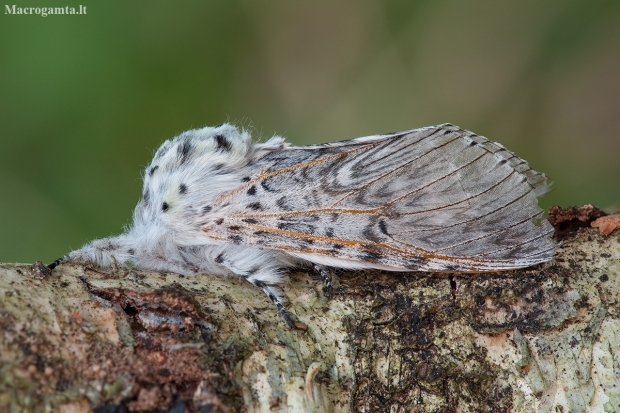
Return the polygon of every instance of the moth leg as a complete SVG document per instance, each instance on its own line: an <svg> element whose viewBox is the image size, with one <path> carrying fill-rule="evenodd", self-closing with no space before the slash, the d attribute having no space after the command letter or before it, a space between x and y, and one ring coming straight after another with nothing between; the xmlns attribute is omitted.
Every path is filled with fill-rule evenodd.
<svg viewBox="0 0 620 413"><path fill-rule="evenodd" d="M48 265L47 266L48 269L52 270L60 264L65 260L65 256L54 261Z"/></svg>
<svg viewBox="0 0 620 413"><path fill-rule="evenodd" d="M255 280L249 280L251 283L260 288L264 291L278 309L282 315L286 322L289 328L293 330L297 328L296 324L291 318L288 312L284 306L281 301L272 289L268 285L261 281L253 279Z"/></svg>
<svg viewBox="0 0 620 413"><path fill-rule="evenodd" d="M325 295L327 298L331 297L332 291L332 286L331 273L324 267L320 265L316 264L313 263L313 269L320 275L322 280L324 281L325 285L324 292L325 290Z"/></svg>

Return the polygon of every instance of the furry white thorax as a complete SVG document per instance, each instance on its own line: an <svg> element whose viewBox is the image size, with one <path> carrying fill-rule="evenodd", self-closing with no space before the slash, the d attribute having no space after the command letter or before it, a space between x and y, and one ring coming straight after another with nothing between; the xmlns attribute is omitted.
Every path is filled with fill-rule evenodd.
<svg viewBox="0 0 620 413"><path fill-rule="evenodd" d="M223 243L206 237L197 218L206 217L213 222L226 212L212 210L211 201L222 193L236 187L247 173L246 166L270 151L287 146L283 138L276 136L264 143L252 143L250 133L229 124L223 124L216 127L208 127L187 131L163 143L144 172L144 181L142 197L134 211L132 224L123 235L96 240L67 255L68 261L91 262L103 267L108 267L114 263L133 266L137 269L174 272L186 275L205 273L220 275L238 275L246 278L251 282L274 284L282 281L282 269L296 265L301 260L274 250Z"/></svg>

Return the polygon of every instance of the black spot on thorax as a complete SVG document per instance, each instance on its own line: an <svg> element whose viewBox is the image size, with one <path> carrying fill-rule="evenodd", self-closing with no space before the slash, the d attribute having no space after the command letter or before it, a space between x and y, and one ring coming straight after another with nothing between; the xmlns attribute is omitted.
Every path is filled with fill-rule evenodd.
<svg viewBox="0 0 620 413"><path fill-rule="evenodd" d="M224 151L226 152L230 151L232 147L231 143L227 140L225 136L221 135L216 135L214 138L216 142L216 150L220 151Z"/></svg>
<svg viewBox="0 0 620 413"><path fill-rule="evenodd" d="M182 194L182 195L187 193L187 186L185 184L181 184L179 187L179 193Z"/></svg>
<svg viewBox="0 0 620 413"><path fill-rule="evenodd" d="M215 175L227 175L232 173L232 172L231 168L226 165L222 163L215 165L213 171Z"/></svg>
<svg viewBox="0 0 620 413"><path fill-rule="evenodd" d="M169 207L169 204L166 202L165 201L162 205L162 211L164 212L168 211Z"/></svg>
<svg viewBox="0 0 620 413"><path fill-rule="evenodd" d="M179 158L179 162L180 164L184 164L189 158L191 156L191 152L193 148L191 142L188 140L184 140L177 148L177 150Z"/></svg>
<svg viewBox="0 0 620 413"><path fill-rule="evenodd" d="M247 194L250 195L255 195L256 193L256 187L257 186L253 185L247 190Z"/></svg>

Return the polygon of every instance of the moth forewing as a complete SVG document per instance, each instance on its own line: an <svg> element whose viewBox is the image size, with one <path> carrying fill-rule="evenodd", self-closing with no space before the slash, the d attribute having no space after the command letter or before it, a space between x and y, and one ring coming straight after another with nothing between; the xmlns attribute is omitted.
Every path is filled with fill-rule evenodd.
<svg viewBox="0 0 620 413"><path fill-rule="evenodd" d="M550 237L552 229L548 222L534 223L543 211L537 205L536 192L546 181L546 176L532 170L527 163L497 144L451 125L442 125L392 135L371 137L331 144L286 148L274 151L248 165L254 173L247 183L220 198L230 205L223 223L208 228L207 235L221 240L230 239L240 243L275 249L319 263L333 263L345 267L366 267L397 270L466 271L475 272L523 267L550 260L556 247Z"/></svg>

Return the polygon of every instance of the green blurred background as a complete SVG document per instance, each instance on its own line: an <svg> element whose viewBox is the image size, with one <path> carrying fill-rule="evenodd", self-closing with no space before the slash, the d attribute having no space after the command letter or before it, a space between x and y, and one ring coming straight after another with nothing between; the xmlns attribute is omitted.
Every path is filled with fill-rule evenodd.
<svg viewBox="0 0 620 413"><path fill-rule="evenodd" d="M132 210L140 196L140 172L161 142L185 130L231 120L254 129L255 135L265 138L279 132L298 145L323 142L451 122L500 142L554 179L556 190L541 200L542 206L592 204L611 210L620 209L620 2L571 0L477 1L316 1L104 1L86 2L87 16L20 16L3 14L0 18L0 261L19 262L50 261L91 239L118 233L130 220ZM52 6L38 0L17 6Z"/></svg>

